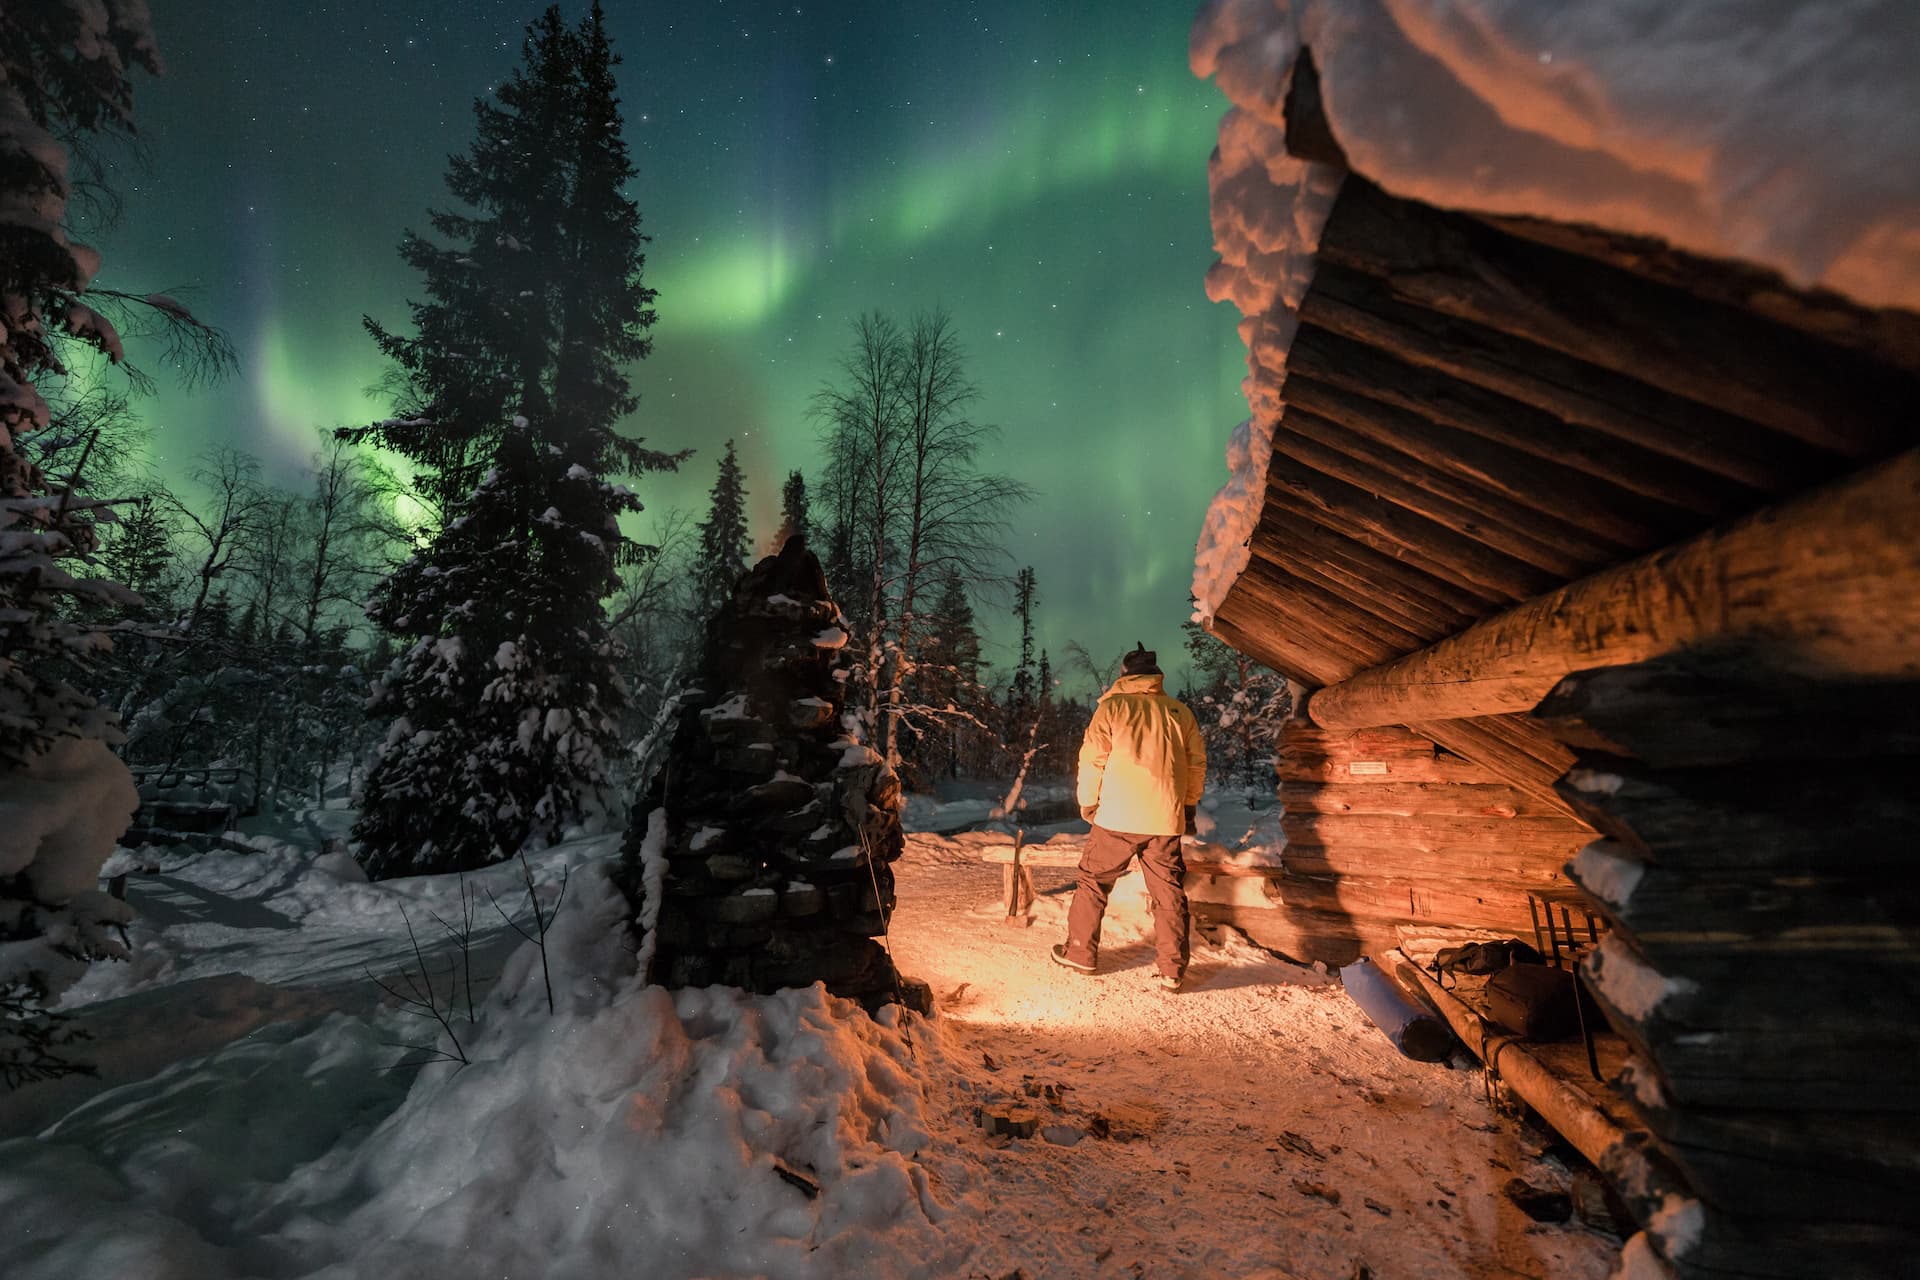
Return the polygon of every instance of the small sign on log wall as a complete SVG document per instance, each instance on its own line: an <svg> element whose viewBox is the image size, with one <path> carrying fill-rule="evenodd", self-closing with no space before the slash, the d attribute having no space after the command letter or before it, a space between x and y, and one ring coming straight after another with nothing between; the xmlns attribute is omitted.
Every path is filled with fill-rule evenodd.
<svg viewBox="0 0 1920 1280"><path fill-rule="evenodd" d="M1386 775L1390 771L1386 761L1354 761L1349 763L1348 768L1349 775Z"/></svg>

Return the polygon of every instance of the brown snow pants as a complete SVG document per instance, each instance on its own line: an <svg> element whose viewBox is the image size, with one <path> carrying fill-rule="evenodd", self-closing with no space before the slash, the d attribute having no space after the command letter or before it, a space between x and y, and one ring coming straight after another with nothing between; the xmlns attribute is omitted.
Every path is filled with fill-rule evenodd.
<svg viewBox="0 0 1920 1280"><path fill-rule="evenodd" d="M1184 863L1179 835L1143 835L1112 831L1096 824L1092 826L1079 863L1076 887L1068 915L1067 959L1090 966L1096 963L1102 919L1113 886L1127 870L1134 856L1139 856L1153 909L1157 970L1175 977L1183 975L1189 956L1189 909L1184 887Z"/></svg>

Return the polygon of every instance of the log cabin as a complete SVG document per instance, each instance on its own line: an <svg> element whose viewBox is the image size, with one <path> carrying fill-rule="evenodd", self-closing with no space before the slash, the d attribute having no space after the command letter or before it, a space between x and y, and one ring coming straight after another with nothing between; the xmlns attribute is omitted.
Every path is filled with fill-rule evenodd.
<svg viewBox="0 0 1920 1280"><path fill-rule="evenodd" d="M1619 1183L1642 1228L1624 1251L1624 1275L1811 1277L1913 1275L1920 1248L1920 802L1920 315L1789 282L1767 264L1708 255L1590 224L1438 206L1397 195L1351 164L1307 47L1282 83L1234 93L1266 102L1289 157L1310 164L1324 219L1295 291L1250 314L1241 331L1280 336L1254 352L1249 398L1272 447L1234 563L1204 608L1211 631L1312 691L1277 760L1287 846L1262 905L1236 918L1262 941L1303 960L1378 956L1434 1001L1494 1070L1502 1038L1466 1004L1434 988L1397 950L1419 938L1536 936L1541 908L1597 921L1579 970L1612 1031L1594 1084L1565 1052L1524 1057L1525 1097Z"/></svg>

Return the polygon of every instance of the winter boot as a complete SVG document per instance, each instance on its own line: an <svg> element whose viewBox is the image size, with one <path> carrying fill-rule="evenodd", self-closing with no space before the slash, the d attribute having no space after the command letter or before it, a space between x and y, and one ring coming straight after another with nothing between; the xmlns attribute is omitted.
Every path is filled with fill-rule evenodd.
<svg viewBox="0 0 1920 1280"><path fill-rule="evenodd" d="M1055 963L1081 973L1090 975L1096 972L1096 965L1089 963L1083 963L1069 958L1064 944L1054 944L1051 948L1050 954Z"/></svg>

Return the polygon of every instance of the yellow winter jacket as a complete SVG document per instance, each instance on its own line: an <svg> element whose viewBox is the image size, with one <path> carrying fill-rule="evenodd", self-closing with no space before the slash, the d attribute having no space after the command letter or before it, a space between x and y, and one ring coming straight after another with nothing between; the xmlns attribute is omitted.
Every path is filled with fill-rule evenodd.
<svg viewBox="0 0 1920 1280"><path fill-rule="evenodd" d="M1078 804L1098 807L1094 821L1108 830L1143 835L1178 835L1184 832L1184 807L1199 803L1204 786L1207 759L1200 729L1191 709L1165 692L1163 675L1123 675L1102 697L1093 713L1078 759Z"/></svg>

